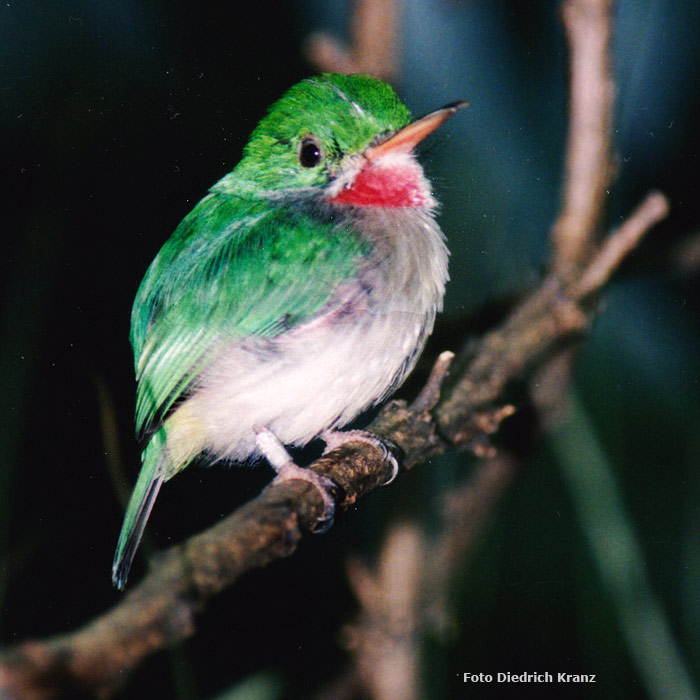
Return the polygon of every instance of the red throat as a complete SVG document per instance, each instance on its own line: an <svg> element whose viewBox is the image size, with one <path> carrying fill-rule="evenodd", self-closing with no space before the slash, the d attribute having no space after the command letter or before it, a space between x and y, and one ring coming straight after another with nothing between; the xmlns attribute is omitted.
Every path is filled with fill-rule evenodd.
<svg viewBox="0 0 700 700"><path fill-rule="evenodd" d="M425 206L429 198L420 166L416 162L408 162L366 163L350 184L331 199L333 203L361 206L386 207L391 208Z"/></svg>

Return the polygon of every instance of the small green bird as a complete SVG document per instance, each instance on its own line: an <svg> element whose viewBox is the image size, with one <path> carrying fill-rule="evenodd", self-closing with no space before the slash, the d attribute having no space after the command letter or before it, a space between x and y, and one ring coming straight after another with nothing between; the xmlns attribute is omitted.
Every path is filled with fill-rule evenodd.
<svg viewBox="0 0 700 700"><path fill-rule="evenodd" d="M111 574L116 587L122 590L160 486L200 455L212 461L247 462L265 457L283 478L309 478L323 491L320 481L294 465L283 445L301 446L320 436L330 447L359 434L334 432L396 389L412 369L442 305L447 273L448 252L435 218L436 203L412 148L465 103L454 103L411 123L410 113L389 85L367 76L326 74L297 83L272 107L253 132L238 166L220 180L183 220L152 262L138 291L132 311L130 340L134 351L137 383L136 430L143 442L142 467L125 515ZM332 513L333 503L327 492L323 498Z"/></svg>

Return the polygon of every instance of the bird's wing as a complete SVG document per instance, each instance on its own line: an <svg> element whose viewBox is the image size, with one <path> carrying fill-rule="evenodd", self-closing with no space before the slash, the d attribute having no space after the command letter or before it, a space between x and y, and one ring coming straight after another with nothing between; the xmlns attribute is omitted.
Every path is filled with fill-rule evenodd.
<svg viewBox="0 0 700 700"><path fill-rule="evenodd" d="M312 216L263 203L251 203L214 193L204 198L184 220L154 260L139 289L132 312L131 340L135 356L137 381L136 428L140 436L148 437L162 422L175 403L195 387L199 376L226 343L253 336L271 337L314 317L331 299L337 286L356 275L358 257L366 252L365 244L352 231L331 225Z"/></svg>

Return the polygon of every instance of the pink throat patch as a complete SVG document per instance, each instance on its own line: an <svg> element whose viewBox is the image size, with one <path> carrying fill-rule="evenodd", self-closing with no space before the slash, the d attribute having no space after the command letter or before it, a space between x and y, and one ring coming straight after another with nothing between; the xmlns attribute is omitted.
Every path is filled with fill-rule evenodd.
<svg viewBox="0 0 700 700"><path fill-rule="evenodd" d="M426 204L427 196L420 166L416 163L394 163L378 164L366 163L351 183L329 201L335 203L352 205L396 208L403 207L420 207Z"/></svg>

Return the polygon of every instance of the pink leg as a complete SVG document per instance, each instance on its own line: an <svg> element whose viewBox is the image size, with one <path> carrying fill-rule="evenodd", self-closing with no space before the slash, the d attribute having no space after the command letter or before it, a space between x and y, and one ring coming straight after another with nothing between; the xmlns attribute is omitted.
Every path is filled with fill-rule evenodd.
<svg viewBox="0 0 700 700"><path fill-rule="evenodd" d="M319 520L319 527L315 532L324 532L332 526L335 509L335 501L331 493L338 488L331 479L321 476L310 470L298 466L279 439L267 428L263 426L255 426L254 430L256 434L256 444L266 459L277 473L273 483L277 483L289 480L301 480L312 484L318 491L323 501L324 507L324 514Z"/></svg>

